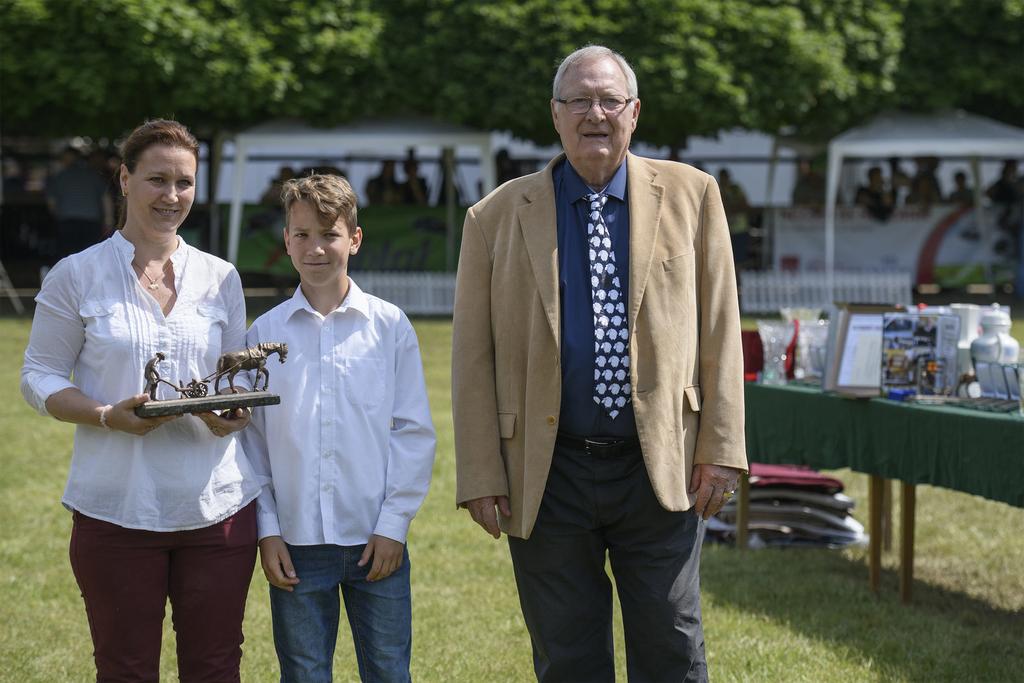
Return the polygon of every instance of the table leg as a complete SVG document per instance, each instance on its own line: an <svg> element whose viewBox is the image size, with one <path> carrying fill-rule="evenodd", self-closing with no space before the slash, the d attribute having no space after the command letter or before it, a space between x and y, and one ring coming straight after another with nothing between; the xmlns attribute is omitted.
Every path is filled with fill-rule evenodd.
<svg viewBox="0 0 1024 683"><path fill-rule="evenodd" d="M880 568L882 537L882 507L883 481L882 477L875 475L869 475L869 586L871 591L878 594L880 585Z"/></svg>
<svg viewBox="0 0 1024 683"><path fill-rule="evenodd" d="M737 547L741 550L747 549L748 545L749 496L749 475L745 473L740 475L739 482L736 515L736 539Z"/></svg>
<svg viewBox="0 0 1024 683"><path fill-rule="evenodd" d="M915 485L902 482L901 531L901 557L900 580L900 595L902 603L907 604L912 601L913 575L915 518L916 495Z"/></svg>
<svg viewBox="0 0 1024 683"><path fill-rule="evenodd" d="M883 484L882 495L882 547L883 551L888 552L892 550L893 524L893 481L890 479L885 479Z"/></svg>

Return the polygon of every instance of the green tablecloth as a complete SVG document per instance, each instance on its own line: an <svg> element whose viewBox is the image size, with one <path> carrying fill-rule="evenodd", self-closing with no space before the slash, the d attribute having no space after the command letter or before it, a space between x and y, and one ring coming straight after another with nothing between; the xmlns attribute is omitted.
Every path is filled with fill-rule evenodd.
<svg viewBox="0 0 1024 683"><path fill-rule="evenodd" d="M1016 414L1001 414L944 406L929 406L878 399L853 399L822 393L819 389L799 386L768 386L746 383L746 433L748 457L752 462L805 465L827 469L847 468L909 483L941 486L1024 507L1024 417Z"/></svg>

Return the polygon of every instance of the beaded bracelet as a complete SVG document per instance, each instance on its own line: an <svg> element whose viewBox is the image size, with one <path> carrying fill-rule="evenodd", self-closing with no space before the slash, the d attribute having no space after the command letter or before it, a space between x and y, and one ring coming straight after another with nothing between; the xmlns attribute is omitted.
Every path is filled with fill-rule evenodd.
<svg viewBox="0 0 1024 683"><path fill-rule="evenodd" d="M107 422L107 417L113 406L108 404L102 407L99 413L99 423L101 427L105 430L110 431L111 429Z"/></svg>

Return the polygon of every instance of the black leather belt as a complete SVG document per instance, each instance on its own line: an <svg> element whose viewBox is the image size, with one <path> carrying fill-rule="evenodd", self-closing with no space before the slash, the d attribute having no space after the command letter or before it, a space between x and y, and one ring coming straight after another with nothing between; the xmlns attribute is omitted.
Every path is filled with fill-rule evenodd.
<svg viewBox="0 0 1024 683"><path fill-rule="evenodd" d="M591 456L601 458L613 458L632 454L640 451L640 443L638 437L623 438L601 437L583 437L560 432L556 436L556 444L562 447L583 452Z"/></svg>

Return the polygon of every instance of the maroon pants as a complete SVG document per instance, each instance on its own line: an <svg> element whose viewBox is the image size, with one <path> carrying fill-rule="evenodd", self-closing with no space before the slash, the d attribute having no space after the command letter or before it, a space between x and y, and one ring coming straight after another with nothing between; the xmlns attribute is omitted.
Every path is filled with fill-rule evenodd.
<svg viewBox="0 0 1024 683"><path fill-rule="evenodd" d="M227 519L207 528L176 532L157 532L129 529L74 512L69 558L84 600L94 647L97 682L158 682L163 618L168 597L172 607L172 623L176 633L179 679L187 683L239 682L244 606L255 562L257 535L255 506L254 502Z"/></svg>

